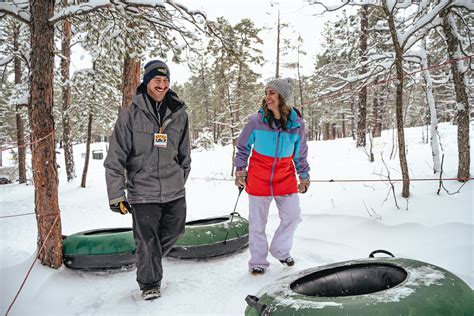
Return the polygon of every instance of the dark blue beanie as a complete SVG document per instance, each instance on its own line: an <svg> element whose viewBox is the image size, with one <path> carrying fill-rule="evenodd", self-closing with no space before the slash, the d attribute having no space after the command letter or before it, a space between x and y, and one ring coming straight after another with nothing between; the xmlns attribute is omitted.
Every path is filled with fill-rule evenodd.
<svg viewBox="0 0 474 316"><path fill-rule="evenodd" d="M150 80L156 76L164 76L168 78L169 81L170 79L170 72L168 67L163 61L157 60L152 60L145 65L144 70L145 68L143 79L143 83L146 87Z"/></svg>

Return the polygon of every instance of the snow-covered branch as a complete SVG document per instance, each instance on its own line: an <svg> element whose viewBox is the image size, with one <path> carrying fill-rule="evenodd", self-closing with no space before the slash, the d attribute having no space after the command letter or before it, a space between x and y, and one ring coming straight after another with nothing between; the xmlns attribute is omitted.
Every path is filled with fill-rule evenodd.
<svg viewBox="0 0 474 316"><path fill-rule="evenodd" d="M75 16L84 14L104 8L113 6L119 9L123 9L138 14L143 13L138 9L149 8L153 8L166 9L165 3L180 12L180 16L184 16L188 15L192 17L197 16L201 16L205 21L206 15L201 11L195 11L187 9L186 7L174 1L168 0L96 0L81 4L65 7L64 7L51 18L49 22L53 23L65 19L71 16Z"/></svg>
<svg viewBox="0 0 474 316"><path fill-rule="evenodd" d="M326 12L336 11L349 4L350 2L350 0L344 0L340 1L341 3L336 5L332 5L326 4L320 1L311 0L307 0L307 2L311 5L319 5L323 7L324 9L323 13Z"/></svg>
<svg viewBox="0 0 474 316"><path fill-rule="evenodd" d="M13 60L13 56L8 56L8 57L1 59L0 60L0 66L3 66L7 64Z"/></svg>
<svg viewBox="0 0 474 316"><path fill-rule="evenodd" d="M99 9L112 6L113 0L96 0L76 5L74 5L63 7L55 14L49 19L50 23L56 23L57 21L66 19L72 16L77 16L87 14L91 12L99 10Z"/></svg>
<svg viewBox="0 0 474 316"><path fill-rule="evenodd" d="M23 22L28 23L30 22L30 18L28 1L24 0L24 1L1 2L0 3L0 18L1 18L6 15L10 15Z"/></svg>
<svg viewBox="0 0 474 316"><path fill-rule="evenodd" d="M407 45L411 37L417 32L424 28L426 33L427 31L425 27L426 26L431 23L433 25L429 28L437 27L437 24L433 22L438 16L441 11L447 8L452 0L441 0L436 6L424 15L418 19L407 29L402 33L398 31L398 40L400 45L403 49L407 49L415 43L412 41L410 41L410 46Z"/></svg>

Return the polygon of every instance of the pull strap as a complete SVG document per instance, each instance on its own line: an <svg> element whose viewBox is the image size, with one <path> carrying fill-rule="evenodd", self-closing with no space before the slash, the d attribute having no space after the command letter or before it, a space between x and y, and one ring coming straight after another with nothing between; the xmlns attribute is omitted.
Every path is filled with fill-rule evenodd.
<svg viewBox="0 0 474 316"><path fill-rule="evenodd" d="M375 250L373 251L369 254L369 258L374 258L374 255L378 253L382 253L388 255L392 257L395 257L392 253L386 250L380 249L379 250Z"/></svg>
<svg viewBox="0 0 474 316"><path fill-rule="evenodd" d="M266 305L258 302L259 300L260 299L255 296L251 295L247 295L247 296L245 299L245 300L249 306L253 308L257 311L258 315L263 316L271 316L271 312L267 307Z"/></svg>

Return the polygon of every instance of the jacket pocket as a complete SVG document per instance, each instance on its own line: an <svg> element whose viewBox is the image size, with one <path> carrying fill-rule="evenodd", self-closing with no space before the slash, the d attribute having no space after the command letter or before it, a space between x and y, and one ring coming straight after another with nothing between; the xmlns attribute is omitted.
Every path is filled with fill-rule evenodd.
<svg viewBox="0 0 474 316"><path fill-rule="evenodd" d="M133 150L135 156L140 156L145 154L153 149L154 133L154 131L150 129L144 130L143 128L141 129L137 129L133 131L133 144L132 142Z"/></svg>
<svg viewBox="0 0 474 316"><path fill-rule="evenodd" d="M127 165L127 169L129 173L128 176L128 180L129 186L133 186L133 181L136 175L141 171L143 167L143 163L145 155L144 153L143 155L135 156L130 159Z"/></svg>

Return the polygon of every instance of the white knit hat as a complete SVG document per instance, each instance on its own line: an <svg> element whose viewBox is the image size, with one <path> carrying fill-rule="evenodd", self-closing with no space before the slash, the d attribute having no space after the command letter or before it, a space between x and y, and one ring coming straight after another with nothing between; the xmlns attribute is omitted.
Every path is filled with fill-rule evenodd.
<svg viewBox="0 0 474 316"><path fill-rule="evenodd" d="M285 78L283 79L276 79L269 81L266 85L265 89L270 88L274 90L280 94L283 98L286 104L288 104L292 95L293 89L293 80L290 78Z"/></svg>

